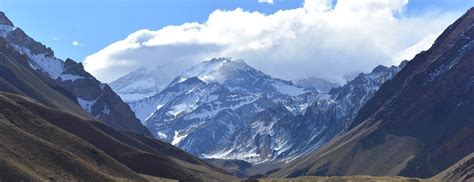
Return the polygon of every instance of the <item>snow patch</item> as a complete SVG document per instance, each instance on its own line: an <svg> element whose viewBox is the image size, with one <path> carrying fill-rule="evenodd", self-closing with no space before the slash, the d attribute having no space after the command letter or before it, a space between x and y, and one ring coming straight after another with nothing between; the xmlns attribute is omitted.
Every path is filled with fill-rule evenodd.
<svg viewBox="0 0 474 182"><path fill-rule="evenodd" d="M8 34L14 30L15 28L15 27L8 25L0 25L0 35L1 37L6 38Z"/></svg>
<svg viewBox="0 0 474 182"><path fill-rule="evenodd" d="M188 134L180 135L178 131L175 131L174 137L173 138L173 142L172 140L171 144L176 146L177 145L184 139L186 138Z"/></svg>
<svg viewBox="0 0 474 182"><path fill-rule="evenodd" d="M81 107L82 108L86 111L90 113L91 113L91 109L94 104L95 104L97 100L90 101L79 98L77 98L77 100Z"/></svg>
<svg viewBox="0 0 474 182"><path fill-rule="evenodd" d="M180 104L173 107L172 110L167 112L167 115L170 115L176 117L183 112L187 110L191 107L189 104L185 103L184 104Z"/></svg>
<svg viewBox="0 0 474 182"><path fill-rule="evenodd" d="M61 79L63 81L71 81L75 82L73 81L80 79L85 79L84 77L76 75L68 74L64 74L60 76L59 75L59 79Z"/></svg>
<svg viewBox="0 0 474 182"><path fill-rule="evenodd" d="M167 137L167 135L166 134L162 132L159 132L157 133L160 138L162 139L166 139Z"/></svg>
<svg viewBox="0 0 474 182"><path fill-rule="evenodd" d="M468 51L472 50L474 47L474 40L471 40L468 44L463 46L461 49L462 50L458 50L458 54L456 54L457 56L447 63L446 63L437 69L432 73L430 74L428 79L427 82L430 82L435 80L445 73L450 70L459 63L462 58L466 53Z"/></svg>
<svg viewBox="0 0 474 182"><path fill-rule="evenodd" d="M182 73L182 75L179 82L182 82L190 78L195 77L196 77L205 82L211 82L221 77L221 75L218 75L218 70L224 65L231 61L227 59L213 59L215 60L208 61L194 66Z"/></svg>
<svg viewBox="0 0 474 182"><path fill-rule="evenodd" d="M40 69L42 71L50 76L51 78L56 79L60 76L63 71L63 61L60 60L51 55L43 54L32 54L30 49L25 48L18 45L12 45L17 51L28 56L30 59L29 63L32 68L36 70ZM4 38L8 37L9 32L10 33L17 28L12 26L6 25L0 25L0 36Z"/></svg>
<svg viewBox="0 0 474 182"><path fill-rule="evenodd" d="M110 113L110 109L108 109L107 105L105 105L102 111L103 114L109 115Z"/></svg>
<svg viewBox="0 0 474 182"><path fill-rule="evenodd" d="M64 65L63 61L54 57L54 56L49 55L42 53L44 54L32 54L30 50L19 46L17 45L13 45L14 48L19 52L26 55L30 58L30 66L32 66L32 68L36 70L40 70L50 76L51 78L56 79L62 74Z"/></svg>

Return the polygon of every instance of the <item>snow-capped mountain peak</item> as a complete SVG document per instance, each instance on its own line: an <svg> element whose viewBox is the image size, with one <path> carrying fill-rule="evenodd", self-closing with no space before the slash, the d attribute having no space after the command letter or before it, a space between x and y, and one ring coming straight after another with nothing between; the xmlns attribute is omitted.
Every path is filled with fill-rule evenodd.
<svg viewBox="0 0 474 182"><path fill-rule="evenodd" d="M207 83L218 82L216 83L224 84L228 82L232 79L239 79L239 77L245 78L246 77L257 77L255 78L264 77L270 77L246 64L244 60L233 60L230 58L214 58L214 59L207 61L201 63L192 67L186 71L182 72L175 82L182 82L189 78L196 77L203 81Z"/></svg>
<svg viewBox="0 0 474 182"><path fill-rule="evenodd" d="M221 84L232 90L237 90L254 93L269 93L270 97L281 95L295 96L306 92L304 88L296 86L290 81L281 80L270 76L250 66L242 60L232 60L229 58L216 58L218 59L213 59L194 66L185 71L172 82L171 85L181 82L193 77L196 77L207 83L213 83L213 82Z"/></svg>
<svg viewBox="0 0 474 182"><path fill-rule="evenodd" d="M19 52L28 56L31 61L29 62L31 67L36 70L39 70L54 79L56 79L62 74L63 68L63 61L58 59L54 56L54 52L49 48L38 42L37 42L27 35L21 28L15 27L13 23L8 19L2 11L0 14L0 36L5 39Z"/></svg>
<svg viewBox="0 0 474 182"><path fill-rule="evenodd" d="M211 82L219 82L225 74L224 70L225 68L232 61L228 58L220 58L218 59L213 59L209 61L206 61L200 64L193 66L187 70L181 73L181 75L177 78L179 78L179 82L182 82L190 78L195 77L196 77L203 81L208 83Z"/></svg>
<svg viewBox="0 0 474 182"><path fill-rule="evenodd" d="M260 112L279 103L284 102L293 96L299 95L308 92L303 88L296 86L290 81L275 78L256 69L247 64L242 60L233 60L229 58L219 58L200 63L184 71L156 95L128 103L145 126L147 126L156 137L180 147L190 152L201 156L222 149L226 142L238 131L246 127L253 117Z"/></svg>
<svg viewBox="0 0 474 182"><path fill-rule="evenodd" d="M119 94L123 100L129 103L139 101L156 95L165 89L194 77L206 83L218 83L231 90L238 90L250 93L262 93L269 94L270 97L281 97L284 95L295 96L307 92L304 87L295 86L292 82L274 78L254 68L247 64L242 60L233 60L230 58L216 58L193 66L186 70L177 72L167 67L156 67L150 66L142 67L110 83L113 90Z"/></svg>
<svg viewBox="0 0 474 182"><path fill-rule="evenodd" d="M159 110L171 98L179 96L180 94L196 92L196 90L187 90L185 89L197 88L188 80L198 80L204 85L217 84L222 87L231 92L235 92L241 94L254 94L258 96L264 96L277 101L284 101L287 97L298 95L306 92L303 88L294 86L292 82L274 78L259 71L245 63L243 60L232 60L229 58L219 58L203 62L192 67L184 71L169 84L165 88L161 89L159 93L152 96L143 96L144 94L153 92L136 85L145 85L150 86L152 81L148 81L150 77L147 69L142 68L125 76L118 80L111 83L112 88L121 95L122 99L126 100L133 108L137 115L143 122L152 115L155 110ZM142 95L142 99L130 99L132 95Z"/></svg>

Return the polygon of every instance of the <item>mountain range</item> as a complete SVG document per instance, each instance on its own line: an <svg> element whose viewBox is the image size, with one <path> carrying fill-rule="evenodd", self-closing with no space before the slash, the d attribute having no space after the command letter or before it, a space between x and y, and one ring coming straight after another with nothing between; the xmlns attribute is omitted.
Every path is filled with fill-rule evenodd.
<svg viewBox="0 0 474 182"><path fill-rule="evenodd" d="M0 181L165 181L169 179L183 181L230 181L242 178L284 181L295 179L299 180L346 181L419 181L423 179L435 181L472 181L474 177L474 116L472 111L474 107L474 9L471 9L442 33L430 49L419 54L413 60L401 62L398 66L378 66L368 73L361 73L341 86L318 78L308 78L293 82L273 77L249 65L245 61L228 58L215 58L193 66L177 75L173 75L158 67L142 67L108 84L102 83L84 69L83 65L70 59L62 60L56 57L52 50L29 36L0 12L0 157Z"/></svg>
<svg viewBox="0 0 474 182"><path fill-rule="evenodd" d="M137 116L157 138L170 143L203 158L211 158L237 160L243 160L253 163L290 161L298 157L315 150L338 134L344 131L351 123L360 107L367 102L384 82L391 79L406 63L388 68L380 65L369 74L361 74L345 85L337 88L338 85L312 78L305 80L306 87L297 86L291 82L275 78L263 73L248 65L242 60L233 60L226 58L209 60L194 66L184 71L156 95L139 100L128 102ZM149 75L148 71L144 69L139 69L113 82L121 87L115 89L119 90L128 84L127 89L143 83L142 77L135 77L135 82L130 75ZM126 96L131 95L140 95L129 91ZM315 80L314 84L309 84L310 80ZM321 88L314 88L315 85L321 85Z"/></svg>
<svg viewBox="0 0 474 182"><path fill-rule="evenodd" d="M244 127L255 114L273 105L275 101L284 100L288 98L305 92L305 88L297 87L291 82L271 77L251 67L241 60L233 61L226 58L221 58L207 61L192 67L178 76L165 88L159 94L140 100L129 102L131 108L156 137L180 147L191 153L202 156L213 150L217 150L222 141Z"/></svg>

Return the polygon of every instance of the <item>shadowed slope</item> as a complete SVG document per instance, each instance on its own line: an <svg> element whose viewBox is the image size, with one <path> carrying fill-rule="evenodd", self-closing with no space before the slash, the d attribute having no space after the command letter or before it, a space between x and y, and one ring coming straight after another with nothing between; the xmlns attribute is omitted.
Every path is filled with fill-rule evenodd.
<svg viewBox="0 0 474 182"><path fill-rule="evenodd" d="M310 175L376 175L405 176L425 178L429 178L442 171L474 151L474 76L474 13L472 9L447 29L437 40L431 49L416 56L393 80L386 82L370 101L360 110L349 132L335 139L320 150L308 156L294 161L285 168L272 175L278 177Z"/></svg>
<svg viewBox="0 0 474 182"><path fill-rule="evenodd" d="M47 108L38 103L32 102L22 97L11 95L7 95L14 101L39 117L64 130L81 138L103 151L110 156L136 172L153 176L182 180L183 181L220 181L226 179L235 179L210 166L196 158L172 146L142 135L132 134L126 134L118 131L100 122L92 120L84 120L76 116ZM134 135L134 137L129 136Z"/></svg>
<svg viewBox="0 0 474 182"><path fill-rule="evenodd" d="M65 90L58 86L50 79L43 74L37 73L28 66L28 59L26 56L19 53L9 44L2 38L0 38L0 91L4 91L34 98L36 100L49 107L73 114L88 119L94 118L84 111L82 109L77 103L74 96Z"/></svg>
<svg viewBox="0 0 474 182"><path fill-rule="evenodd" d="M104 181L127 180L146 181L142 177L84 140L65 131L55 126L14 101L21 99L25 102L32 102L28 100L11 95L6 95L2 93L0 99L0 179L7 181L29 181L52 180L71 180L94 181Z"/></svg>
<svg viewBox="0 0 474 182"><path fill-rule="evenodd" d="M452 181L467 181L474 180L474 153L471 154L444 171L432 178L433 180Z"/></svg>

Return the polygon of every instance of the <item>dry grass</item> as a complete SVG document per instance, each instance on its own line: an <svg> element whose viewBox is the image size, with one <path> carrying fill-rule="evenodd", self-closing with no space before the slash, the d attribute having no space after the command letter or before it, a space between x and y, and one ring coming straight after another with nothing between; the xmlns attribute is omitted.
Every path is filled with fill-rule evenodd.
<svg viewBox="0 0 474 182"><path fill-rule="evenodd" d="M141 176L145 178L147 180L151 182L178 182L178 180L176 180L161 178L152 176L144 175L142 174Z"/></svg>
<svg viewBox="0 0 474 182"><path fill-rule="evenodd" d="M30 162L25 162L26 166L33 168L45 168L38 174L44 178L82 180L91 179L97 181L105 181L109 179L113 181L119 181L133 179L133 181L144 180L138 173L170 179L178 179L182 181L224 181L237 179L209 165L179 149L159 141L144 137L134 137L123 132L118 131L100 122L91 120L85 120L70 114L48 108L25 97L0 92L0 115L6 115L5 123L13 124L26 133L10 134L6 132L13 129L6 129L0 135L8 150L19 150L10 146L21 144L20 141L13 139L32 134L41 139L55 144L51 147L46 146L42 148L28 145L35 142L23 139L24 153L14 152L22 156L27 156ZM48 154L56 154L67 157L58 158ZM63 152L53 152L54 147L60 147L57 151L64 150ZM65 171L61 173L56 173L52 171ZM28 151L37 152L29 155ZM154 181L163 180L155 177ZM5 153L0 150L0 156ZM85 150L78 150L80 146ZM70 152L76 156L69 156ZM29 173L27 169L22 172ZM23 174L20 176L33 176ZM51 164L55 165L46 165L42 163ZM9 163L14 164L20 161ZM38 163L31 162L33 160ZM65 174L60 176L58 174Z"/></svg>
<svg viewBox="0 0 474 182"><path fill-rule="evenodd" d="M425 181L427 180L416 179L416 178L394 177L384 177L362 176L357 176L325 177L308 176L306 177L302 177L286 179L261 179L257 181L260 182L414 182Z"/></svg>

